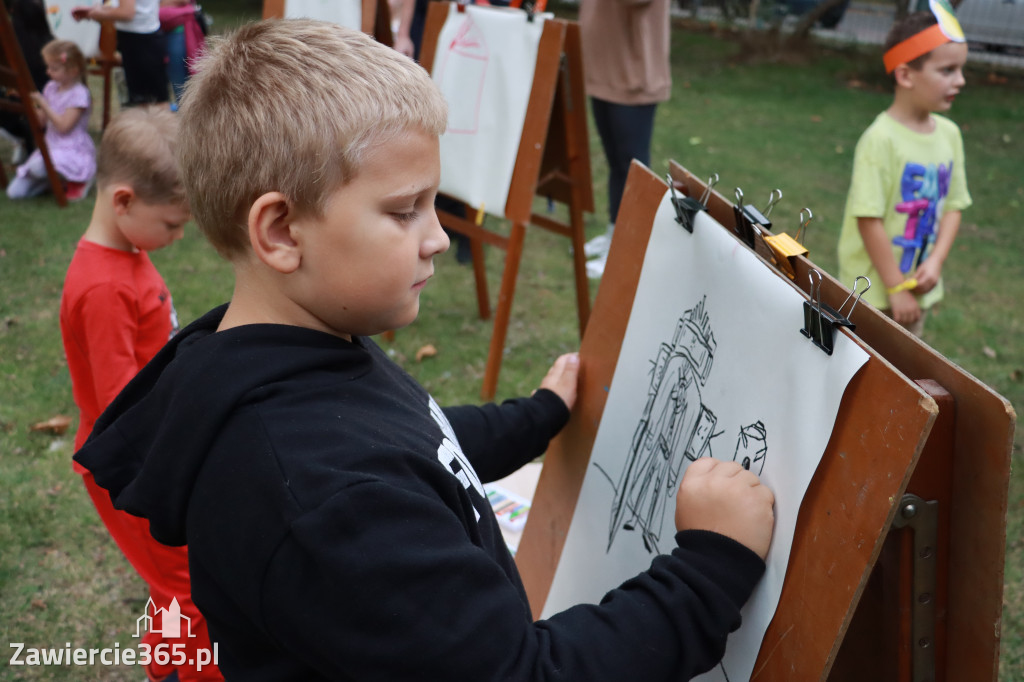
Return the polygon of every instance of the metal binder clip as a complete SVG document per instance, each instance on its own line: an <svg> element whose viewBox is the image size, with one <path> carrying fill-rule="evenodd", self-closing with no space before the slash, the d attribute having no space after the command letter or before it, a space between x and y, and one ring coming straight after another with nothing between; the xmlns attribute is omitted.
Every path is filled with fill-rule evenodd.
<svg viewBox="0 0 1024 682"><path fill-rule="evenodd" d="M770 194L768 203L764 212L759 211L753 204L744 204L744 196L742 190L737 187L735 191L736 202L734 209L736 220L737 232L740 237L749 247L754 248L755 224L760 225L769 230L772 224L768 217L773 207L782 197L782 191L778 189L773 190Z"/></svg>
<svg viewBox="0 0 1024 682"><path fill-rule="evenodd" d="M813 214L810 208L806 207L800 210L799 218L801 222L795 237L796 242L803 244L803 238L806 228L813 219Z"/></svg>
<svg viewBox="0 0 1024 682"><path fill-rule="evenodd" d="M680 196L676 191L674 182L671 175L666 175L671 194L671 200L676 213L676 221L686 229L689 233L693 233L694 223L694 218L697 212L702 210L706 210L706 206L703 202L686 195Z"/></svg>
<svg viewBox="0 0 1024 682"><path fill-rule="evenodd" d="M804 327L799 331L828 355L833 354L836 329L840 327L847 327L852 331L856 326L849 320L861 297L871 286L870 280L865 276L856 277L854 288L838 310L834 309L822 302L820 292L822 277L819 271L811 269L808 274L810 282L809 300L803 302L804 318ZM858 294L857 287L862 279L867 282L867 287ZM852 299L854 301L847 316L841 312Z"/></svg>
<svg viewBox="0 0 1024 682"><path fill-rule="evenodd" d="M797 256L805 255L809 252L800 242L805 228L812 216L809 208L803 208L800 214L801 223L796 234L796 240L783 231L776 234L764 234L763 240L771 250L775 263L784 274L791 280L795 280L796 270L791 259Z"/></svg>
<svg viewBox="0 0 1024 682"><path fill-rule="evenodd" d="M712 195L714 186L719 182L719 175L716 173L709 177L704 190L700 196L699 200L705 211Z"/></svg>

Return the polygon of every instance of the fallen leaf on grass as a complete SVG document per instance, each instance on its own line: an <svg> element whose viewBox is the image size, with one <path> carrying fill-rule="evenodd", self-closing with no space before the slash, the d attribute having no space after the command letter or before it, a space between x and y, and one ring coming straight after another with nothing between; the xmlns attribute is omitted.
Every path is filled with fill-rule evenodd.
<svg viewBox="0 0 1024 682"><path fill-rule="evenodd" d="M30 427L30 431L37 432L44 432L56 435L63 435L71 424L72 418L65 415L57 415L45 421L34 424Z"/></svg>
<svg viewBox="0 0 1024 682"><path fill-rule="evenodd" d="M1019 382L1024 378L1024 370L1017 369L1010 372L1010 377L1012 381Z"/></svg>
<svg viewBox="0 0 1024 682"><path fill-rule="evenodd" d="M438 352L436 348L432 344L428 344L421 347L416 353L415 358L417 362L422 362L422 359L436 356Z"/></svg>
<svg viewBox="0 0 1024 682"><path fill-rule="evenodd" d="M810 118L811 122L816 123L821 123L823 119L820 115L812 115Z"/></svg>
<svg viewBox="0 0 1024 682"><path fill-rule="evenodd" d="M46 610L47 606L46 602L41 599L36 598L31 600L30 604L31 608L38 610Z"/></svg>
<svg viewBox="0 0 1024 682"><path fill-rule="evenodd" d="M985 345L982 349L982 353L987 357L991 359L994 359L998 356L995 350Z"/></svg>

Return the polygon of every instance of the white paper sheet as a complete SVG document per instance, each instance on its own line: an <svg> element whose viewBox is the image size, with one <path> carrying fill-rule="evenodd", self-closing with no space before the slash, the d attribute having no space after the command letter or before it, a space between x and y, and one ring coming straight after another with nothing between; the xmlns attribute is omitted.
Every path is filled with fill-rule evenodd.
<svg viewBox="0 0 1024 682"><path fill-rule="evenodd" d="M463 14L453 7L439 35L432 73L449 106L449 127L440 140L441 172L440 192L462 200L495 216L503 217L528 105L545 15L535 15L533 22L527 22L525 13L519 10L468 6Z"/></svg>
<svg viewBox="0 0 1024 682"><path fill-rule="evenodd" d="M284 14L286 18L309 18L336 23L346 27L358 30L362 30L362 5L361 0L286 0Z"/></svg>
<svg viewBox="0 0 1024 682"><path fill-rule="evenodd" d="M802 335L804 295L769 269L706 213L697 213L693 235L678 224L667 192L656 215L627 329L577 506L543 614L544 618L579 603L597 603L606 592L649 567L653 549L666 553L674 547L675 490L686 465L696 457L711 456L724 460L749 458L751 467L776 494L776 524L766 574L743 610L743 626L730 636L724 663L699 679L705 682L748 680L763 637L778 604L800 503L829 439L845 388L868 355L847 337L838 333L832 357Z"/></svg>
<svg viewBox="0 0 1024 682"><path fill-rule="evenodd" d="M75 43L87 59L99 55L99 41L101 26L99 22L88 20L76 21L72 18L71 9L76 6L92 4L85 0L46 0L45 4L48 20L55 39L68 40Z"/></svg>

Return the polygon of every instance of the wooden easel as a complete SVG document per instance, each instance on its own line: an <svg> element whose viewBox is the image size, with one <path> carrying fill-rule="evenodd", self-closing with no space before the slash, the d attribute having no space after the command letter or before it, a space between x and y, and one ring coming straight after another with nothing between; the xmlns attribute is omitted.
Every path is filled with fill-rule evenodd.
<svg viewBox="0 0 1024 682"><path fill-rule="evenodd" d="M391 25L390 9L387 0L361 0L362 31L372 36L379 42L390 47L393 46L393 37ZM287 0L264 0L262 18L284 18ZM351 1L349 0L336 0L340 1Z"/></svg>
<svg viewBox="0 0 1024 682"><path fill-rule="evenodd" d="M829 443L801 508L782 597L755 669L757 680L819 680L834 642L839 639L849 607L882 546L882 540L896 513L898 500L910 477L922 443L938 413L934 400L867 346L869 359L847 388ZM516 558L535 615L540 613L558 565L603 411L630 315L655 214L666 189L666 183L635 161L628 179L603 280L580 352L582 367L580 393L569 424L550 446ZM790 663L799 658L794 669L809 674L764 673L779 661ZM886 436L887 428L900 429L901 439ZM794 343L806 342L794 328Z"/></svg>
<svg viewBox="0 0 1024 682"><path fill-rule="evenodd" d="M89 60L89 73L99 75L103 80L102 96L103 100L102 131L106 128L111 117L112 75L114 69L121 66L121 58L117 50L116 29L113 22L104 21L100 23L99 53Z"/></svg>
<svg viewBox="0 0 1024 682"><path fill-rule="evenodd" d="M826 679L837 682L872 679L906 682L971 682L997 679L998 668L1010 459L1016 414L1007 401L870 306L860 304L851 315L858 337L905 375L915 380L938 402L939 415L907 485L903 502L915 504L917 514L929 508L934 542L920 542L926 534L920 527L910 531L898 517L886 530L871 573L863 576L843 616L838 638L821 642L815 648L773 624L761 648L762 671L755 680L784 680L788 665L821 664L822 675L800 679ZM850 291L815 265L805 255L781 256L765 240L773 234L757 224L751 235L755 251L782 270L792 270L794 283L808 291L810 269L821 272L821 301L836 308ZM717 192L710 191L706 209L718 222L740 235L733 206ZM670 172L679 189L696 198L706 193L707 185L680 165L673 163ZM815 600L807 603L819 611Z"/></svg>
<svg viewBox="0 0 1024 682"><path fill-rule="evenodd" d="M504 250L506 255L481 394L487 401L495 395L527 227L531 224L569 238L572 244L579 328L582 336L590 315L590 297L585 265L583 212L593 212L593 204L581 49L578 25L564 20L546 19L541 37L530 99L507 200L501 216L511 222L509 236L490 230L470 220L439 209L439 218L444 227L470 237L479 314L482 319L488 319L491 313L483 246L487 244ZM430 71L435 60L438 37L450 10L449 3L431 2L428 10L420 62ZM533 212L533 201L538 195L565 204L568 209L569 221L564 222ZM476 207L467 207L467 215L475 215Z"/></svg>
<svg viewBox="0 0 1024 682"><path fill-rule="evenodd" d="M22 115L27 119L36 145L42 155L53 194L59 206L64 207L68 204L63 183L52 162L45 139L45 131L38 119L30 94L36 91L31 75L14 31L13 25L5 6L0 3L0 73L0 88L17 95L19 101L0 100L0 108ZM6 174L0 169L6 182Z"/></svg>

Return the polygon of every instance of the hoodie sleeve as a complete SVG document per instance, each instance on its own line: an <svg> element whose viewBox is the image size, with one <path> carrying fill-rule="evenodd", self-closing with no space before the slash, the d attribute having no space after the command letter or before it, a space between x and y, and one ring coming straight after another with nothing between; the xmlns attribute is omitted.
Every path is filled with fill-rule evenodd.
<svg viewBox="0 0 1024 682"><path fill-rule="evenodd" d="M609 593L599 605L580 605L544 621L533 622L515 584L485 552L467 540L465 526L441 501L380 483L368 482L346 488L315 511L297 518L264 573L261 626L282 647L329 679L388 680L518 680L642 680L649 682L686 679L712 667L722 656L727 635L740 624L740 610L765 567L753 552L726 537L703 531L680 532L673 553L655 558L650 569Z"/></svg>
<svg viewBox="0 0 1024 682"><path fill-rule="evenodd" d="M508 475L545 452L550 441L567 423L570 415L569 409L557 394L547 389L539 389L532 396L505 401L500 406L492 403L481 406L464 406L445 408L444 412L456 434L463 450L483 482L493 481Z"/></svg>

